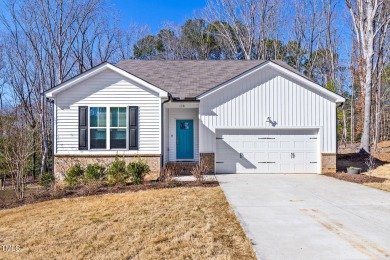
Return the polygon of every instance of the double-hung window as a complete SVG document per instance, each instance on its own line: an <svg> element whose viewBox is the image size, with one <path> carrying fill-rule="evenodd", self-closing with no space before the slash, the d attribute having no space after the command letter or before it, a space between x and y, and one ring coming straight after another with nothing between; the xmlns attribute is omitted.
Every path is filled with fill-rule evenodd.
<svg viewBox="0 0 390 260"><path fill-rule="evenodd" d="M104 107L91 107L90 110L90 148L93 149L106 149L107 145L107 117L106 108Z"/></svg>
<svg viewBox="0 0 390 260"><path fill-rule="evenodd" d="M127 145L127 137L126 139L127 133L127 111L126 107L111 107L110 110L110 149L125 149Z"/></svg>
<svg viewBox="0 0 390 260"><path fill-rule="evenodd" d="M90 107L90 149L126 149L127 147L127 107Z"/></svg>

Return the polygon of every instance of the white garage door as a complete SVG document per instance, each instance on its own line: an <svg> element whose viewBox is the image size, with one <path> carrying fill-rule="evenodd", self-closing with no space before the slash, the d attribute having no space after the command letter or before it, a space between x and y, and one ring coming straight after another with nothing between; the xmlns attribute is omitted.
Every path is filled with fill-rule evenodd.
<svg viewBox="0 0 390 260"><path fill-rule="evenodd" d="M317 173L319 169L318 155L319 151L318 144L318 130L244 130L218 130L216 144L216 169L217 173Z"/></svg>

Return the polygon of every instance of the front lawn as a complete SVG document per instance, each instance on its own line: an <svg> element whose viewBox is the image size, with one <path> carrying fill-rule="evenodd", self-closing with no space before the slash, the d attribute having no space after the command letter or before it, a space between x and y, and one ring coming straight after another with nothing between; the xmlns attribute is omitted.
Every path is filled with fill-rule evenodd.
<svg viewBox="0 0 390 260"><path fill-rule="evenodd" d="M20 247L20 252L4 252L0 249L0 258L38 259L49 259L53 258L70 259L80 258L89 259L186 259L256 259L251 245L227 201L220 187L200 187L182 188L150 190L74 198L53 200L0 211L1 224L0 229L0 244Z"/></svg>

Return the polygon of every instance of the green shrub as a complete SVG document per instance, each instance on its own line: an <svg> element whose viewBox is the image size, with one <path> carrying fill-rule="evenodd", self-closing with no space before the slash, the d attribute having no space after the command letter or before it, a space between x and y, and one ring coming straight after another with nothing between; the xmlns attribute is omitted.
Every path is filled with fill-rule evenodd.
<svg viewBox="0 0 390 260"><path fill-rule="evenodd" d="M117 158L115 158L115 160L108 169L107 172L107 181L110 186L113 186L119 183L121 184L125 183L125 182L128 177L128 175L126 169L126 164L124 160L120 160Z"/></svg>
<svg viewBox="0 0 390 260"><path fill-rule="evenodd" d="M85 183L89 183L103 180L105 176L105 167L95 163L96 164L91 164L86 167L85 171L84 178L83 177Z"/></svg>
<svg viewBox="0 0 390 260"><path fill-rule="evenodd" d="M82 168L80 164L76 164L70 168L66 173L66 175L64 181L67 188L73 188L77 185L80 184L82 177L84 173L84 169Z"/></svg>
<svg viewBox="0 0 390 260"><path fill-rule="evenodd" d="M39 184L44 187L47 188L51 186L51 185L54 181L54 179L55 179L53 174L49 172L44 172L41 176L39 180Z"/></svg>
<svg viewBox="0 0 390 260"><path fill-rule="evenodd" d="M129 163L127 170L131 179L133 184L137 185L142 183L143 180L145 175L150 172L150 169L148 164L141 160L137 160L137 161Z"/></svg>

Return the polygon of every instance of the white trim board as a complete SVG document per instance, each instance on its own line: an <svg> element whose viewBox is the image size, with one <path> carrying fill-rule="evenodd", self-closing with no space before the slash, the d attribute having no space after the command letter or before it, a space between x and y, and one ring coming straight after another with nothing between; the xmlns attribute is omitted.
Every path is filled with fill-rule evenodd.
<svg viewBox="0 0 390 260"><path fill-rule="evenodd" d="M139 78L113 65L109 63L104 63L97 66L61 84L60 84L53 88L45 92L44 95L48 98L54 98L54 96L93 76L106 70L109 69L132 81L141 85L157 93L159 97L164 98L168 97L168 93L165 91Z"/></svg>
<svg viewBox="0 0 390 260"><path fill-rule="evenodd" d="M199 100L228 86L248 76L249 75L269 66L287 75L314 89L328 97L335 103L341 103L345 102L345 98L344 98L337 94L309 80L304 77L285 68L271 61L267 61L237 77L232 79L227 82L220 85L212 89L211 89L200 95L196 98Z"/></svg>

